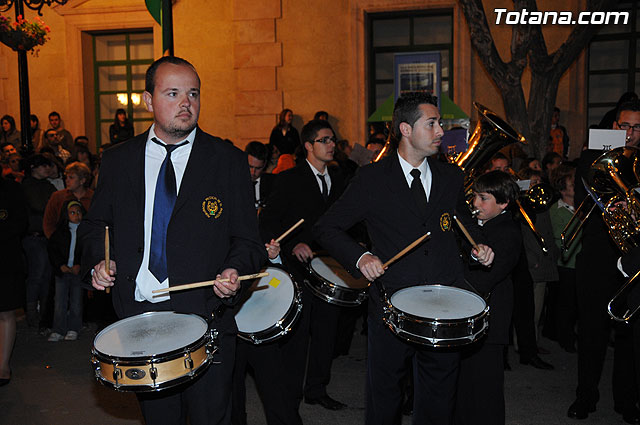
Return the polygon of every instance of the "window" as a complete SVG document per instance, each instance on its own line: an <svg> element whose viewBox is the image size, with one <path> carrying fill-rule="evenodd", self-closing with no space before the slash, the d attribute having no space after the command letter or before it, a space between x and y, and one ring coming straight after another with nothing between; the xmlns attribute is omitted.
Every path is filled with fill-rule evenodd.
<svg viewBox="0 0 640 425"><path fill-rule="evenodd" d="M114 121L116 110L122 108L127 112L127 116L134 126L135 135L141 133L149 127L153 120L152 114L146 110L142 97L145 84L145 71L153 61L153 35L151 31L140 32L97 34L93 35L95 98L96 129L97 146L110 142L109 133L109 127Z"/></svg>
<svg viewBox="0 0 640 425"><path fill-rule="evenodd" d="M589 45L587 82L588 92L588 126L598 124L607 111L615 107L620 96L627 91L639 92L640 88L640 46L638 40L640 25L640 15L636 12L640 1L621 1L616 10L629 12L630 16L627 25L620 24L616 25L611 24L603 25Z"/></svg>
<svg viewBox="0 0 640 425"><path fill-rule="evenodd" d="M368 36L369 43L368 56L369 82L368 105L368 115L372 114L393 92L394 54L401 53L435 51L440 51L441 55L442 84L441 89L442 93L452 97L453 93L452 77L453 51L453 31L452 12L448 10L432 10L428 11L408 11L388 13L378 13L368 14Z"/></svg>

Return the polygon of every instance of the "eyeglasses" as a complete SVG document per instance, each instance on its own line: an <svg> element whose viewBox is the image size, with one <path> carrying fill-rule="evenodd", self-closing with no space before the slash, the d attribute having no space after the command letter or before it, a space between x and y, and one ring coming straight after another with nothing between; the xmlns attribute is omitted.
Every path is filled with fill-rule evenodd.
<svg viewBox="0 0 640 425"><path fill-rule="evenodd" d="M337 142L337 138L334 136L328 136L323 138L315 140L312 142L317 143L328 144L332 142L335 144Z"/></svg>
<svg viewBox="0 0 640 425"><path fill-rule="evenodd" d="M616 121L618 128L625 131L631 128L633 128L633 132L640 132L640 124L632 125L628 123L621 123Z"/></svg>

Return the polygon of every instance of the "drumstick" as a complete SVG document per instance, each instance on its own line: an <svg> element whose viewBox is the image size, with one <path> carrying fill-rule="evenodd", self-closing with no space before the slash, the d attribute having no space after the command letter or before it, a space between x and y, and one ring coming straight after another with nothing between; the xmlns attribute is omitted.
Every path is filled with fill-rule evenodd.
<svg viewBox="0 0 640 425"><path fill-rule="evenodd" d="M109 226L105 226L105 271L108 276L110 276L110 253L109 232ZM105 291L108 295L110 292L110 287L106 287Z"/></svg>
<svg viewBox="0 0 640 425"><path fill-rule="evenodd" d="M153 290L152 293L160 293L176 291L201 287L210 286L216 281L211 279L210 281L206 281L194 283L180 285L163 289ZM270 274L267 272L258 273L249 275L238 276L238 281L248 280L265 277ZM229 278L219 279L218 282L229 282Z"/></svg>
<svg viewBox="0 0 640 425"><path fill-rule="evenodd" d="M305 220L302 218L295 224L291 227L275 240L275 241L279 243L280 242L294 230L304 222Z"/></svg>
<svg viewBox="0 0 640 425"><path fill-rule="evenodd" d="M480 249L465 227L462 223L457 217L458 216L454 216L454 218L457 224L464 235L475 250L479 252L481 250Z"/></svg>
<svg viewBox="0 0 640 425"><path fill-rule="evenodd" d="M383 269L385 269L391 264L404 255L428 237L430 236L430 232L428 232L416 240L406 247L385 263L382 265Z"/></svg>

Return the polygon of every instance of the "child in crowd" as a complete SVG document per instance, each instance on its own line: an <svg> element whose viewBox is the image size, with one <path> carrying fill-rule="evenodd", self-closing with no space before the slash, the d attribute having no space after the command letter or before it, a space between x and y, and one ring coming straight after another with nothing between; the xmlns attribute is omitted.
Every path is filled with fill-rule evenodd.
<svg viewBox="0 0 640 425"><path fill-rule="evenodd" d="M49 254L55 273L55 302L52 334L49 335L48 341L55 342L62 340L76 340L82 323L83 298L81 281L78 275L80 270L80 251L77 247L76 231L85 213L83 206L79 201L73 200L65 204L59 225L49 240Z"/></svg>
<svg viewBox="0 0 640 425"><path fill-rule="evenodd" d="M482 175L475 180L473 187L474 196L473 201L479 223L482 227L487 243L495 253L495 259L491 267L480 267L470 263L465 270L465 277L475 291L487 301L490 307L489 330L486 338L471 345L463 352L459 374L455 421L455 425L499 425L505 422L503 349L509 342L509 328L513 307L513 286L511 274L519 259L522 243L520 227L509 210L514 206L519 193L517 183L509 174L495 170Z"/></svg>

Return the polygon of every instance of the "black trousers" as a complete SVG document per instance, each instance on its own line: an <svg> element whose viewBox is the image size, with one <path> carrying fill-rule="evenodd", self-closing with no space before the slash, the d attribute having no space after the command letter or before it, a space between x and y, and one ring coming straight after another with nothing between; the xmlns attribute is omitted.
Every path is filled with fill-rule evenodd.
<svg viewBox="0 0 640 425"><path fill-rule="evenodd" d="M284 425L303 424L299 415L297 406L284 384L284 377L286 373L286 364L283 359L281 350L277 342L256 345L237 339L236 357L233 378L232 407L232 425L247 425L246 400L246 387L245 382L247 369L252 368L257 390L263 404L267 425Z"/></svg>
<svg viewBox="0 0 640 425"><path fill-rule="evenodd" d="M412 423L418 425L452 425L460 354L446 349L433 349L423 346L406 342L397 337L385 326L380 318L370 315L368 319L368 355L366 393L366 425L401 425L401 410L403 399L403 379L406 374L407 361L410 361L413 367L414 387L414 399Z"/></svg>
<svg viewBox="0 0 640 425"><path fill-rule="evenodd" d="M455 425L505 425L504 375L503 352L505 345L495 344L486 344L482 341L474 344L462 353L458 382L457 397L455 412Z"/></svg>
<svg viewBox="0 0 640 425"><path fill-rule="evenodd" d="M136 393L146 425L182 425L187 423L187 417L190 425L226 425L231 423L231 395L233 367L235 354L235 333L221 333L218 337L218 350L214 355L213 361L207 370L192 381L179 386L154 393Z"/></svg>
<svg viewBox="0 0 640 425"><path fill-rule="evenodd" d="M594 405L599 399L598 386L602 371L612 326L615 338L614 349L613 396L616 409L632 409L639 398L635 376L636 372L633 347L634 341L631 326L611 321L607 311L607 305L617 289L625 280L614 266L595 262L591 259L579 256L576 264L577 278L578 330L578 383L576 394L578 398Z"/></svg>
<svg viewBox="0 0 640 425"><path fill-rule="evenodd" d="M512 274L514 289L514 308L512 321L517 338L518 349L521 360L529 360L532 356L537 355L537 348L535 322L534 317L535 313L533 283L528 267L525 250L522 249L520 258Z"/></svg>

